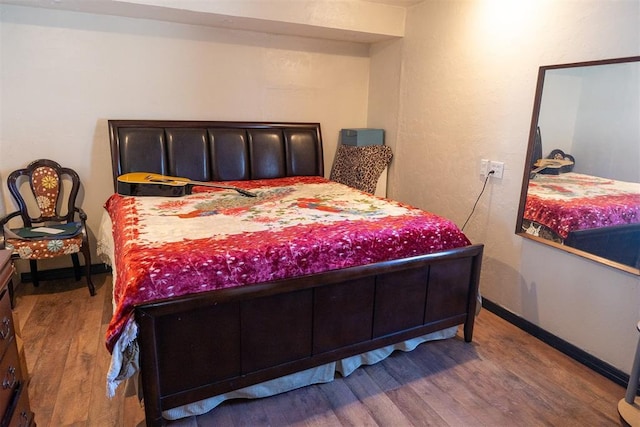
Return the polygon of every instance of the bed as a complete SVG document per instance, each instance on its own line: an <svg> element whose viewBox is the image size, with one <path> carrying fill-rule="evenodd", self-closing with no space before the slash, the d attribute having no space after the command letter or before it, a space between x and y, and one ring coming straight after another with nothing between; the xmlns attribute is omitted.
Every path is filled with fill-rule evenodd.
<svg viewBox="0 0 640 427"><path fill-rule="evenodd" d="M600 256L633 267L640 267L640 183L626 182L572 172L557 174L537 174L529 182L524 211L523 231L527 233Z"/></svg>
<svg viewBox="0 0 640 427"><path fill-rule="evenodd" d="M410 350L425 340L451 337L462 324L465 342L472 340L483 245L471 243L451 221L403 204L378 198L324 178L322 139L319 123L110 120L109 124L114 188L124 173L142 171L215 183L252 192L258 197L247 197L230 189L196 186L184 197L132 197L115 194L107 201L98 251L110 258L114 273L114 314L105 339L113 357L108 387L115 387L123 378L140 376L147 425L165 425L168 420L205 412L220 402L219 396L259 397L318 382L330 381L337 372L346 375L362 363L374 363L398 349Z"/></svg>

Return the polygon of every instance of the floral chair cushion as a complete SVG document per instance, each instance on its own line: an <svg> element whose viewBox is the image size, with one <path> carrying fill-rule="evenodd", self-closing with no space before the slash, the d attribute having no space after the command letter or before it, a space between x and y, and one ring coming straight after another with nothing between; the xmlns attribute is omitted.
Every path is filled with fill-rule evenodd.
<svg viewBox="0 0 640 427"><path fill-rule="evenodd" d="M63 255L69 255L79 252L82 245L82 234L74 237L66 239L47 239L35 240L8 238L5 242L5 248L11 250L22 259L38 259L53 258Z"/></svg>

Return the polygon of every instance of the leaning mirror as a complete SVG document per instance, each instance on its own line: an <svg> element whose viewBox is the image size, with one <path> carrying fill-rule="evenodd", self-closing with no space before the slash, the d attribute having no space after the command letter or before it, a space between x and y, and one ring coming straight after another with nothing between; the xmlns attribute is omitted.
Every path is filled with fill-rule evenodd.
<svg viewBox="0 0 640 427"><path fill-rule="evenodd" d="M516 229L516 234L640 276L640 56L599 61L540 67L539 71Z"/></svg>

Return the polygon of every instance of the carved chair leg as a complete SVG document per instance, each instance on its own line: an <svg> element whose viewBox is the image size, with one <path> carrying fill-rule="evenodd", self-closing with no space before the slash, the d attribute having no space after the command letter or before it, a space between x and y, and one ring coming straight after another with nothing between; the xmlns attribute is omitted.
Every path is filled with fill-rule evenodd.
<svg viewBox="0 0 640 427"><path fill-rule="evenodd" d="M83 257L84 255L86 274L87 285L91 296L95 296L96 293L94 285L92 281L91 274L91 257L89 248L85 245L82 249ZM76 256L77 258L77 253Z"/></svg>
<svg viewBox="0 0 640 427"><path fill-rule="evenodd" d="M35 260L29 260L33 286L38 288L39 284L38 274L37 267L37 261Z"/></svg>
<svg viewBox="0 0 640 427"><path fill-rule="evenodd" d="M77 253L76 253L71 254L71 255L74 271L76 281L80 280L81 278L81 274L79 258Z"/></svg>

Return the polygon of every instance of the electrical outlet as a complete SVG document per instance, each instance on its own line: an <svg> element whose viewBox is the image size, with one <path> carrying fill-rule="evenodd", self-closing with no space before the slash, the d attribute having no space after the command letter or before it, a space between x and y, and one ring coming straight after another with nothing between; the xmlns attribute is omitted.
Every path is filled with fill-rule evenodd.
<svg viewBox="0 0 640 427"><path fill-rule="evenodd" d="M504 166L504 162L494 161L490 161L489 164L489 171L494 171L494 172L491 177L498 178L503 178Z"/></svg>
<svg viewBox="0 0 640 427"><path fill-rule="evenodd" d="M487 159L481 159L480 166L480 174L482 177L486 177L489 171L489 165L490 161Z"/></svg>

